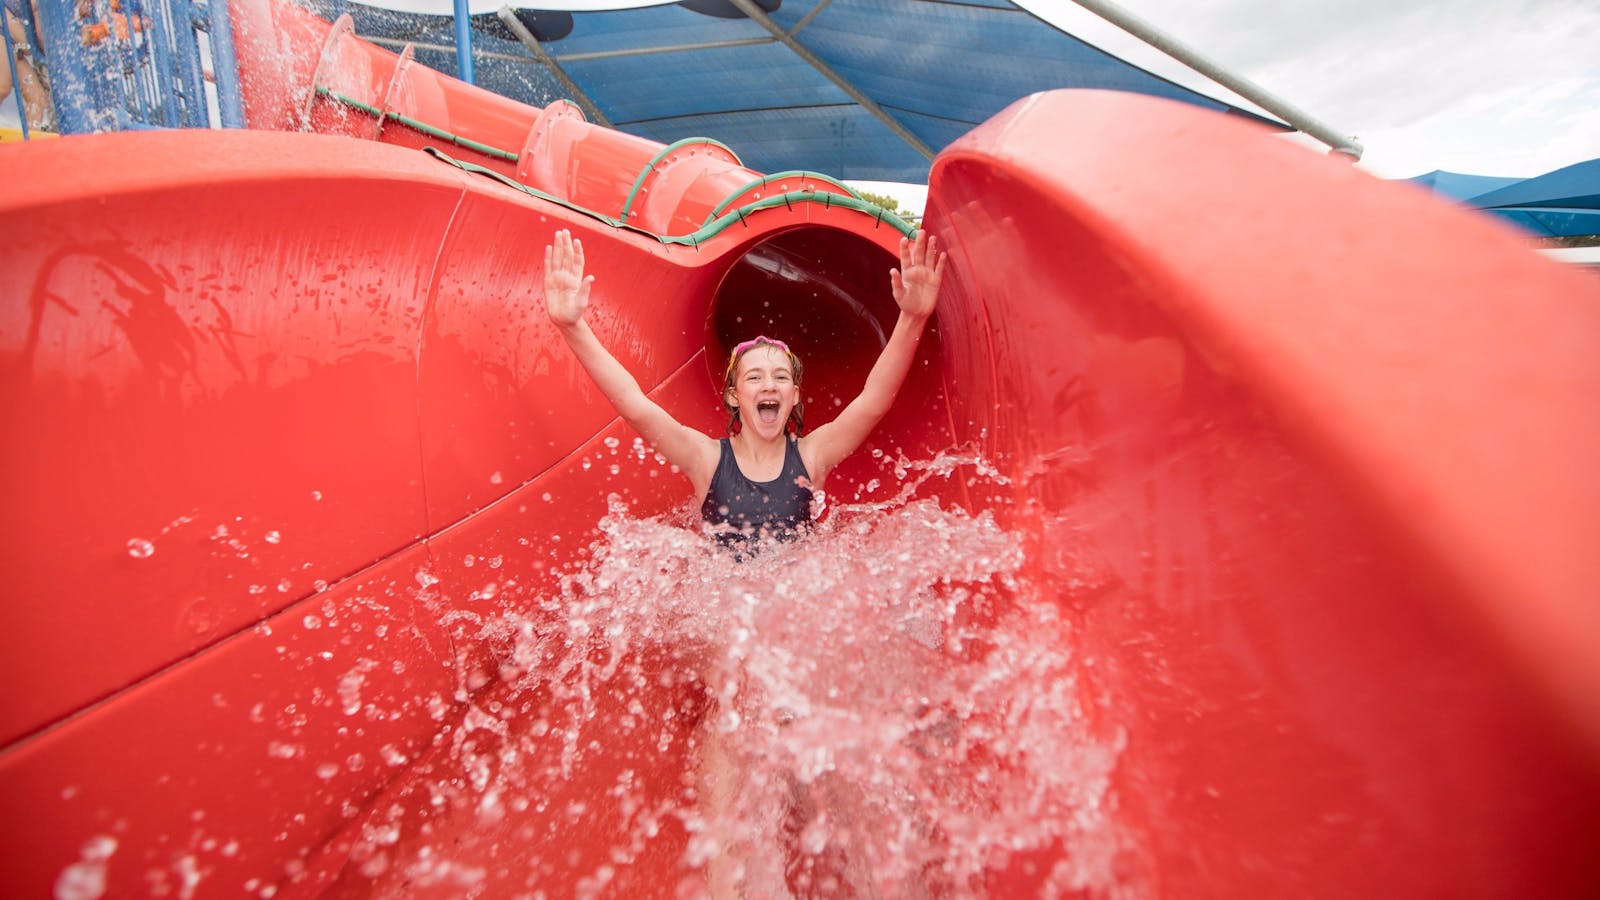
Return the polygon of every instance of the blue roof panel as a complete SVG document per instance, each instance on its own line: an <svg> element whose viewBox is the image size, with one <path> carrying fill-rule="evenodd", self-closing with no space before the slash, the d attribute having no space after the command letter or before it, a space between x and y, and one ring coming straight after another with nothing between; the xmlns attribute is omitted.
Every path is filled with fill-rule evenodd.
<svg viewBox="0 0 1600 900"><path fill-rule="evenodd" d="M622 49L658 48L745 39L770 38L769 33L758 24L747 19L723 19L696 13L680 5L668 5L631 9L574 14L575 27L567 37L547 42L547 48L557 57Z"/></svg>
<svg viewBox="0 0 1600 900"><path fill-rule="evenodd" d="M1481 207L1552 207L1600 210L1600 157L1575 164L1471 198L1473 205Z"/></svg>
<svg viewBox="0 0 1600 900"><path fill-rule="evenodd" d="M713 48L701 51L567 62L562 67L614 124L627 130L629 123L752 108L850 104L850 97L780 44Z"/></svg>
<svg viewBox="0 0 1600 900"><path fill-rule="evenodd" d="M746 166L768 173L802 168L825 173L848 172L851 179L897 181L926 180L929 162L861 107L851 104L828 107L773 109L734 114L700 116L655 123L643 123L627 130L666 144L685 137L712 135L735 150ZM792 165L795 160L808 160L805 166Z"/></svg>
<svg viewBox="0 0 1600 900"><path fill-rule="evenodd" d="M1437 170L1411 178L1406 181L1427 187L1438 193L1460 201L1467 201L1478 196L1516 183L1524 179L1513 177L1483 176Z"/></svg>
<svg viewBox="0 0 1600 900"><path fill-rule="evenodd" d="M800 35L802 42L863 91L887 104L929 113L957 117L977 124L1025 94L1051 88L1090 87L1132 91L1188 101L1218 109L1225 106L1132 66L1042 22L1018 7L990 8L920 0L853 0L828 6ZM900 23L896 29L882 28L885 21ZM905 40L908 33L917 35L916 41Z"/></svg>
<svg viewBox="0 0 1600 900"><path fill-rule="evenodd" d="M1556 237L1594 235L1600 234L1600 210L1577 208L1513 207L1494 207L1486 211L1516 224L1538 235Z"/></svg>
<svg viewBox="0 0 1600 900"><path fill-rule="evenodd" d="M764 170L810 169L849 179L924 181L929 161L822 72L731 6L696 0L699 10L680 4L588 13L538 12L532 16L546 51L611 122L626 131L666 142L685 137L708 136L729 145L752 167ZM773 21L810 53L935 151L1024 95L1060 87L1093 87L1153 94L1220 110L1238 111L1141 70L1074 38L1004 0L785 0L770 13ZM542 107L554 99L558 81L515 39L495 15L472 17L476 71L484 87ZM302 0L328 18L347 8L355 13L358 35L453 48L451 17L377 11L339 0ZM456 69L448 50L417 48L420 61L446 72Z"/></svg>

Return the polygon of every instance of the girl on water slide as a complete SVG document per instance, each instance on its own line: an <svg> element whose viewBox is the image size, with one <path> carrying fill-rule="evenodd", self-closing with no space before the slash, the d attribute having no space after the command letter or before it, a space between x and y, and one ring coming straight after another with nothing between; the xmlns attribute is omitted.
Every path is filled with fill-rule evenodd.
<svg viewBox="0 0 1600 900"><path fill-rule="evenodd" d="M545 250L544 287L547 312L577 358L620 415L650 444L690 479L695 497L703 498L701 514L709 530L723 543L740 549L765 537L788 539L810 528L812 493L822 491L829 472L863 442L890 407L907 374L926 324L935 307L946 258L926 231L899 243L900 268L890 270L891 289L900 311L895 327L867 378L861 393L832 421L805 434L801 419L801 360L781 341L759 335L732 348L726 371L721 400L730 415L728 436L718 440L681 424L646 395L633 377L600 342L584 320L594 276L585 274L583 245L563 228Z"/></svg>

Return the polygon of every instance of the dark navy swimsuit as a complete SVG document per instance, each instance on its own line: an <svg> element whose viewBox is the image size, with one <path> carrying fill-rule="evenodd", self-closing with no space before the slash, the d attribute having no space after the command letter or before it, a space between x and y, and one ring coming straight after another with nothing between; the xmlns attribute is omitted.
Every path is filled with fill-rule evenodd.
<svg viewBox="0 0 1600 900"><path fill-rule="evenodd" d="M767 536L787 541L810 529L812 493L807 472L801 459L796 439L787 439L783 467L777 478L769 482L756 482L749 479L739 470L729 439L720 440L721 447L718 465L701 510L702 519L711 526L717 540L726 546L742 548Z"/></svg>

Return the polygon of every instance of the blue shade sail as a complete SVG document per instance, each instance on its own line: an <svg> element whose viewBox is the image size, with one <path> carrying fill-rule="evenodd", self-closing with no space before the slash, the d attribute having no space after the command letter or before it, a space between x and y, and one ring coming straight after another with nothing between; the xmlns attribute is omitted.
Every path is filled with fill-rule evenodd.
<svg viewBox="0 0 1600 900"><path fill-rule="evenodd" d="M1404 180L1426 187L1437 193L1462 202L1470 201L1474 197L1524 180L1516 177L1484 176L1436 170L1425 174Z"/></svg>
<svg viewBox="0 0 1600 900"><path fill-rule="evenodd" d="M565 73L614 127L666 144L687 137L711 137L732 147L749 167L765 171L808 169L847 179L923 182L927 177L929 158L879 116L886 116L934 153L1022 96L1056 88L1114 89L1160 96L1285 127L1153 75L1072 36L1006 0L758 0L775 24L879 109L872 110L726 0L690 0L686 3L600 12L519 11L519 17ZM480 85L523 102L544 105L566 95L559 80L492 13L472 16L475 67ZM306 0L322 16L352 13L358 35L394 46L413 41L419 61L448 73L456 72L451 17L394 12L336 0Z"/></svg>
<svg viewBox="0 0 1600 900"><path fill-rule="evenodd" d="M1536 177L1526 179L1484 176L1438 171L1408 179L1472 207L1484 210L1539 235L1561 237L1600 234L1600 157L1564 167Z"/></svg>
<svg viewBox="0 0 1600 900"><path fill-rule="evenodd" d="M1600 211L1600 157L1561 168L1472 198L1472 204L1483 208L1520 207L1570 208Z"/></svg>

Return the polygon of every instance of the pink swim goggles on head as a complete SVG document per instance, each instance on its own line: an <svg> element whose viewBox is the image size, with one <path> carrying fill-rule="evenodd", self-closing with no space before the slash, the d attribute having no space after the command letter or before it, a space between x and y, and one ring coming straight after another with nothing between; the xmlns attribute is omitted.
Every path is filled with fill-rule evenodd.
<svg viewBox="0 0 1600 900"><path fill-rule="evenodd" d="M734 359L751 348L763 344L774 346L786 353L792 352L784 342L764 336L758 336L735 346L730 355Z"/></svg>
<svg viewBox="0 0 1600 900"><path fill-rule="evenodd" d="M731 380L740 356L747 351L761 345L773 346L793 358L794 354L784 342L764 336L758 336L735 346L730 354L726 371L726 377Z"/></svg>

